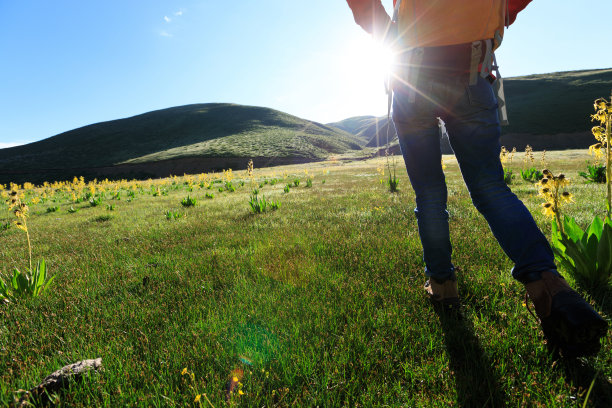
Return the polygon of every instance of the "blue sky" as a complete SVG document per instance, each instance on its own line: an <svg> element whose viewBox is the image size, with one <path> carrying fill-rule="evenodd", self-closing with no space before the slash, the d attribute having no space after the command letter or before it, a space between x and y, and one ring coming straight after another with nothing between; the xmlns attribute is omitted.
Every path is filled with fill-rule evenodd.
<svg viewBox="0 0 612 408"><path fill-rule="evenodd" d="M0 147L38 140L88 124L126 117L157 109L193 103L228 102L271 107L311 120L329 122L364 114L383 115L386 109L381 70L375 63L376 48L370 38L354 24L351 13L344 0L311 0L307 2L286 0L198 0L55 0L0 0ZM503 77L568 70L612 67L612 53L603 51L611 30L606 20L612 13L612 1L534 0L507 32L498 56ZM392 1L384 0L383 4L390 10ZM602 96L611 91L602 88Z"/></svg>

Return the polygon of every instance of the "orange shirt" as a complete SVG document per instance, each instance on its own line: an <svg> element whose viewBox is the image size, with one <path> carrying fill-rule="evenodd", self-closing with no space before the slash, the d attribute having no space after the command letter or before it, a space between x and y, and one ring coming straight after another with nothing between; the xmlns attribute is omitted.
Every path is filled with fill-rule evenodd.
<svg viewBox="0 0 612 408"><path fill-rule="evenodd" d="M356 22L366 31L373 34L377 31L383 33L390 21L390 17L386 12L380 0L346 0L353 13ZM508 0L507 13L507 24L510 25L515 21L517 14L529 4L532 0ZM428 0L419 0L425 3ZM395 6L397 0L393 0ZM458 0L462 2L467 0Z"/></svg>

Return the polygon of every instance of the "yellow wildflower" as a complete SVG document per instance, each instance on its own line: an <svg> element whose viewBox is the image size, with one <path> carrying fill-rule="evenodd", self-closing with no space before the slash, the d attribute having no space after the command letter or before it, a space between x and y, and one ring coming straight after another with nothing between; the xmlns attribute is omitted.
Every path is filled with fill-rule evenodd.
<svg viewBox="0 0 612 408"><path fill-rule="evenodd" d="M564 191L561 195L561 197L564 201L570 203L568 202L573 202L573 195L570 193L566 191Z"/></svg>
<svg viewBox="0 0 612 408"><path fill-rule="evenodd" d="M554 217L556 213L556 212L553 207L553 204L549 203L551 202L547 202L542 204L543 209L543 213L545 216Z"/></svg>
<svg viewBox="0 0 612 408"><path fill-rule="evenodd" d="M188 374L188 370L186 367L182 370L181 375L185 375Z"/></svg>
<svg viewBox="0 0 612 408"><path fill-rule="evenodd" d="M503 146L501 147L500 156L500 160L502 164L506 163L509 153L505 146Z"/></svg>
<svg viewBox="0 0 612 408"><path fill-rule="evenodd" d="M605 130L603 127L599 126L596 126L592 128L592 132L595 138L601 142L601 141L605 140Z"/></svg>
<svg viewBox="0 0 612 408"><path fill-rule="evenodd" d="M594 109L599 111L600 110L604 110L606 109L608 104L607 104L605 99L601 98L598 98L594 103Z"/></svg>
<svg viewBox="0 0 612 408"><path fill-rule="evenodd" d="M596 159L603 157L603 153L602 151L603 147L601 143L597 143L595 144L590 146L589 149L589 154L594 155Z"/></svg>
<svg viewBox="0 0 612 408"><path fill-rule="evenodd" d="M559 176L553 178L555 184L559 187L564 187L568 185L569 185L569 179L566 178L564 174L560 174Z"/></svg>
<svg viewBox="0 0 612 408"><path fill-rule="evenodd" d="M606 111L602 110L600 110L595 114L591 115L591 120L594 121L598 121L602 124L606 124L605 123L607 119Z"/></svg>
<svg viewBox="0 0 612 408"><path fill-rule="evenodd" d="M198 396L197 394L194 400L194 403L198 403L198 404L200 403L201 395L202 394L198 394Z"/></svg>

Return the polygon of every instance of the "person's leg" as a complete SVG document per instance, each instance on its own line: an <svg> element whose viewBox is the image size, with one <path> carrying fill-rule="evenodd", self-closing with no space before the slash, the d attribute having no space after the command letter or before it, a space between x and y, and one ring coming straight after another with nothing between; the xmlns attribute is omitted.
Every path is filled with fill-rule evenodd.
<svg viewBox="0 0 612 408"><path fill-rule="evenodd" d="M527 292L533 303L550 347L560 348L565 356L579 356L595 354L600 348L600 338L606 335L608 324L579 294L572 290L556 270L553 254L548 242L535 223L532 216L523 204L511 191L503 180L503 169L500 162L500 129L497 116L497 103L489 83L481 78L475 86L466 87L465 97L458 102L447 121L450 141L476 208L484 215L494 235L503 249L515 264L512 275L524 284Z"/></svg>
<svg viewBox="0 0 612 408"><path fill-rule="evenodd" d="M409 177L416 196L416 214L420 238L423 248L423 257L426 267L426 275L441 283L448 279L454 279L454 268L451 262L452 249L449 234L447 203L447 192L444 174L441 165L441 154L438 125L435 112L437 107L424 94L428 94L431 89L426 80L422 80L420 88L422 94L417 94L412 102L408 90L396 90L393 103L393 119L398 135L401 149Z"/></svg>
<svg viewBox="0 0 612 408"><path fill-rule="evenodd" d="M462 174L475 206L487 221L495 237L504 251L514 263L513 277L525 283L540 279L540 273L549 270L556 270L553 253L547 240L536 224L530 212L505 183L503 170L499 156L501 148L500 141L500 128L497 111L497 102L491 86L487 80L479 77L477 85L465 86L466 92L453 109L452 115L448 115L446 123L450 142L460 166Z"/></svg>

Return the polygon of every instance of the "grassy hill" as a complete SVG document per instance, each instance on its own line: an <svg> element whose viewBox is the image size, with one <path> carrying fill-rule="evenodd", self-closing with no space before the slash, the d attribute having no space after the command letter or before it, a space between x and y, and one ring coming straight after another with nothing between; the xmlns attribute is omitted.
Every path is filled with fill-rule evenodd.
<svg viewBox="0 0 612 408"><path fill-rule="evenodd" d="M509 147L514 146L521 150L528 144L539 150L561 150L587 147L594 142L589 132L591 127L590 116L593 112L592 104L595 99L601 97L609 98L612 87L612 69L602 69L551 73L508 78L504 78L504 84L510 125L502 128L502 143ZM376 146L376 133L379 137L379 145L384 145L386 139L387 117L360 116L330 124L355 135L366 142L368 146ZM450 154L450 148L446 147L445 152Z"/></svg>
<svg viewBox="0 0 612 408"><path fill-rule="evenodd" d="M207 171L231 167L235 169L245 167L250 158L259 159L257 165L289 163L320 160L332 155L360 149L364 143L358 138L344 131L267 108L226 104L196 104L159 110L128 118L94 124L60 134L31 144L0 150L0 183L11 181L41 181L82 175L89 176L159 176L186 172Z"/></svg>
<svg viewBox="0 0 612 408"><path fill-rule="evenodd" d="M306 120L268 108L227 104L195 104L159 110L128 118L94 124L60 134L32 144L0 150L0 184L29 181L37 183L80 176L88 177L135 178L160 177L172 174L195 173L226 168L243 169L250 158L258 167L323 160L330 156L358 151L365 147L385 146L388 126L387 117L361 116L326 125ZM612 69L603 69L534 75L504 79L510 125L502 129L502 143L509 148L515 146L521 151L528 143L537 150L559 150L588 147L592 143L590 115L594 98L609 96L612 85ZM444 142L443 153L451 153L450 147ZM398 153L397 143L390 151Z"/></svg>

